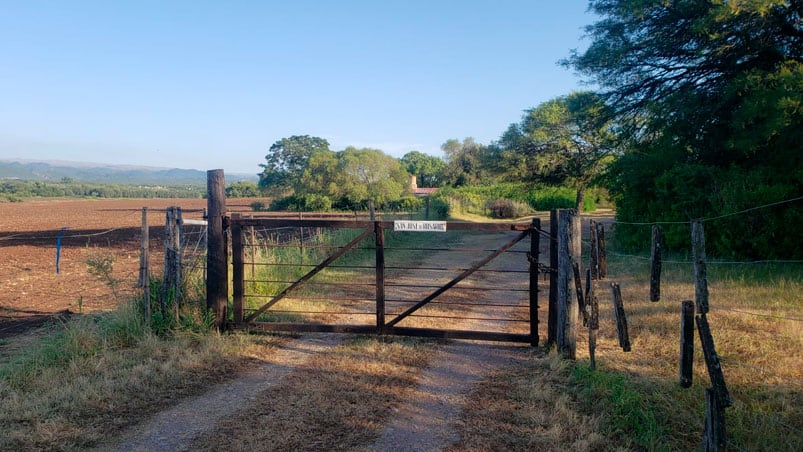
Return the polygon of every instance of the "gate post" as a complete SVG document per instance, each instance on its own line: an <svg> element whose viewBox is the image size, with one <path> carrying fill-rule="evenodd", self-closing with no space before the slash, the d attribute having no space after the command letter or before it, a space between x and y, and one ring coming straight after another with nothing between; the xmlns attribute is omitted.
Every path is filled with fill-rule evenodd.
<svg viewBox="0 0 803 452"><path fill-rule="evenodd" d="M573 278L572 252L577 239L573 237L575 230L574 224L577 219L577 214L575 210L562 209L558 211L558 297L557 322L557 343L558 351L567 359L576 359L576 345L578 306L577 298L573 292L572 278Z"/></svg>
<svg viewBox="0 0 803 452"><path fill-rule="evenodd" d="M207 309L212 310L215 315L215 325L221 329L225 327L228 293L228 268L226 242L224 228L224 217L226 213L226 204L224 171L220 169L207 171L207 202L208 214L207 237Z"/></svg>
<svg viewBox="0 0 803 452"><path fill-rule="evenodd" d="M244 258L243 235L243 228L239 221L240 215L236 213L232 215L231 229L232 233L232 268L233 290L233 314L235 323L242 323L244 316Z"/></svg>
<svg viewBox="0 0 803 452"><path fill-rule="evenodd" d="M529 255L530 259L529 276L529 299L530 321L530 345L536 348L539 344L538 327L539 322L538 315L538 271L540 248L540 235L541 223L539 218L533 218L530 233L530 251Z"/></svg>
<svg viewBox="0 0 803 452"><path fill-rule="evenodd" d="M380 221L374 221L374 229L376 241L376 264L375 268L376 272L376 310L377 332L381 334L385 332L385 301L384 270L385 264L384 253L385 237L383 228Z"/></svg>
<svg viewBox="0 0 803 452"><path fill-rule="evenodd" d="M549 250L550 266L549 281L548 321L547 344L555 344L557 335L558 273L557 274L558 264L558 211L554 209L550 211L550 227Z"/></svg>

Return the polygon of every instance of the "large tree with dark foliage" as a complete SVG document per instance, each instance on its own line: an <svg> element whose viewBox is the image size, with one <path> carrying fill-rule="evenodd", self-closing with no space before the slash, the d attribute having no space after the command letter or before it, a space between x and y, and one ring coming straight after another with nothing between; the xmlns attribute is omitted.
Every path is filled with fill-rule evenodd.
<svg viewBox="0 0 803 452"><path fill-rule="evenodd" d="M283 138L271 146L266 157L266 163L259 165L264 169L260 175L259 186L264 189L275 194L285 194L290 191L300 182L303 172L306 168L310 158L316 153L329 151L329 142L322 138L303 135Z"/></svg>
<svg viewBox="0 0 803 452"><path fill-rule="evenodd" d="M803 140L803 34L801 23L803 0L706 1L622 0L591 0L589 8L602 18L586 30L592 42L585 52L576 52L565 62L602 88L602 94L628 128L625 136L631 150L616 162L609 185L617 201L618 219L626 221L683 221L693 218L729 215L755 207L800 197L803 191L803 161L800 157ZM802 204L792 202L769 208L754 210L707 223L709 248L717 254L762 257L803 255L803 240L798 230ZM644 243L649 231L637 227L627 231L623 225L619 238ZM686 228L678 228L666 234L670 245L685 245L688 235Z"/></svg>

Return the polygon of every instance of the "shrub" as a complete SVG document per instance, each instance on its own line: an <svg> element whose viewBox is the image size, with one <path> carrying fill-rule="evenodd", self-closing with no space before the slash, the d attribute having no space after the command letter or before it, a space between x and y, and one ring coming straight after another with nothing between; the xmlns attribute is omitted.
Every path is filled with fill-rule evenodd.
<svg viewBox="0 0 803 452"><path fill-rule="evenodd" d="M250 202L250 206L252 210L252 211L259 212L261 212L266 210L266 206L264 202L260 201L255 201L251 203Z"/></svg>
<svg viewBox="0 0 803 452"><path fill-rule="evenodd" d="M527 214L530 209L526 204L506 199L496 199L487 201L485 207L490 211L493 218L501 218L505 219L514 218L518 218Z"/></svg>

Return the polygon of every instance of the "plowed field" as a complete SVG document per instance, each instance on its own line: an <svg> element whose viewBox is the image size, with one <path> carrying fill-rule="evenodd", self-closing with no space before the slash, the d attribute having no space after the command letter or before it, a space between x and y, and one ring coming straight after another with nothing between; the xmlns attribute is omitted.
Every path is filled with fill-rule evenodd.
<svg viewBox="0 0 803 452"><path fill-rule="evenodd" d="M14 203L6 202L0 203L0 338L29 328L57 313L91 312L113 308L117 302L108 282L91 274L88 261L113 256L113 278L119 281L116 285L119 300L133 291L138 280L142 209L148 206L149 214L152 272L161 272L162 246L165 207L181 206L184 219L201 219L206 205L206 199L122 199L106 200L78 199L48 199ZM229 211L250 211L249 205L254 199L228 200ZM200 238L201 226L189 226L185 228L188 241ZM56 269L57 239L63 228L59 266L58 275Z"/></svg>

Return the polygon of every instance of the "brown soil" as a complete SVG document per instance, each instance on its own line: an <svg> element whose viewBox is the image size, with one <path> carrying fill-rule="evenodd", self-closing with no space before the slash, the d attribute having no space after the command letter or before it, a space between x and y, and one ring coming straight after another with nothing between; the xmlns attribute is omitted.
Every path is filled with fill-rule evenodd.
<svg viewBox="0 0 803 452"><path fill-rule="evenodd" d="M164 221L164 208L177 205L183 208L184 218L201 219L206 199L118 199L112 200L64 199L46 199L18 203L0 202L0 315L0 338L14 335L42 324L58 313L84 313L112 309L116 303L109 285L90 274L86 260L95 256L110 254L114 257L114 278L119 280L118 295L131 294L138 278L142 206L150 208L149 223L151 227L152 272L161 271L160 252ZM233 211L248 211L251 199L229 200L229 209ZM63 232L59 271L56 275L56 248L57 238L62 228L68 228Z"/></svg>

